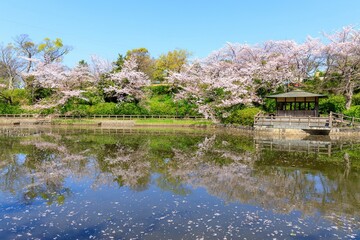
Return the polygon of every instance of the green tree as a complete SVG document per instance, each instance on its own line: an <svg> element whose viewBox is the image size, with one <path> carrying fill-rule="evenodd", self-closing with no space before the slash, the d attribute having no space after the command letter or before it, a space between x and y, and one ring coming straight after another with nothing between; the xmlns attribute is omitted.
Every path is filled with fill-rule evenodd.
<svg viewBox="0 0 360 240"><path fill-rule="evenodd" d="M61 61L63 56L70 52L73 49L69 46L67 46L63 44L62 39L58 38L54 39L56 40L52 40L49 38L45 38L42 43L41 42L38 46L38 50L40 54L42 54L44 62L46 63L50 63L56 61Z"/></svg>
<svg viewBox="0 0 360 240"><path fill-rule="evenodd" d="M136 48L138 49L134 49L127 51L125 58L125 60L129 59L131 57L135 57L138 65L138 69L136 70L143 72L149 76L151 79L153 74L154 68L154 61L151 57L149 51L145 48Z"/></svg>
<svg viewBox="0 0 360 240"><path fill-rule="evenodd" d="M82 59L82 61L81 59L78 63L78 66L84 67L88 67L89 65L86 61Z"/></svg>
<svg viewBox="0 0 360 240"><path fill-rule="evenodd" d="M114 63L115 67L114 65L114 71L116 72L120 72L122 69L123 65L125 61L125 57L121 54L118 54L118 58L117 59Z"/></svg>
<svg viewBox="0 0 360 240"><path fill-rule="evenodd" d="M182 69L183 65L187 63L187 60L190 55L188 51L180 49L180 50L169 51L167 54L163 54L156 60L155 65L155 69L153 75L153 79L159 81L164 81L165 78L170 71L173 72L180 72Z"/></svg>

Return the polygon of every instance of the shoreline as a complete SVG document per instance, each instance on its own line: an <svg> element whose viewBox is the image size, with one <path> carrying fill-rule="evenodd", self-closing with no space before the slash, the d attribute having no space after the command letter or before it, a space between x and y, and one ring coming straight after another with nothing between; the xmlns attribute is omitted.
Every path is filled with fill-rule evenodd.
<svg viewBox="0 0 360 240"><path fill-rule="evenodd" d="M186 128L219 129L234 130L247 133L248 134L253 134L265 136L292 137L321 136L310 134L302 129L280 128L258 128L250 126L235 125L229 124L221 124L213 123L210 121L186 119L144 119L122 120L100 119L49 119L45 121L40 121L36 119L26 118L19 119L13 118L0 118L0 126L3 127L55 127L60 126L83 127L91 127L111 129L126 128L145 128L149 127L164 128ZM351 137L360 137L360 128L355 128L346 127L342 128L335 128L329 129L328 136L334 137L338 136Z"/></svg>

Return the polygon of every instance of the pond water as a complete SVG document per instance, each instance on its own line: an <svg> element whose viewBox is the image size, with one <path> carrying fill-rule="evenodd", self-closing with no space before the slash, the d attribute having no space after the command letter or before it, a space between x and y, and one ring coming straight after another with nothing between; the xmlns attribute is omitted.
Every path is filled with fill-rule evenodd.
<svg viewBox="0 0 360 240"><path fill-rule="evenodd" d="M356 139L346 140L333 140L329 138L285 139L273 139L223 131L191 129L178 130L170 129L120 129L24 128L0 128L0 239L299 239L360 239L360 145Z"/></svg>

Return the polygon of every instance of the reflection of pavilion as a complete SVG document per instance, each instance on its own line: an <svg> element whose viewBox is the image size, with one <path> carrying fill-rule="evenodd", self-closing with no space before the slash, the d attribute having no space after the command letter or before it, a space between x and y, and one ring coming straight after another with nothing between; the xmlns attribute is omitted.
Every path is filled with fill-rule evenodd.
<svg viewBox="0 0 360 240"><path fill-rule="evenodd" d="M345 148L352 147L352 144L342 143L338 144L331 141L329 137L323 136L325 137L317 138L308 137L301 139L287 139L271 138L255 137L254 139L255 147L260 150L266 149L271 150L277 151L296 152L310 153L321 154L325 154L329 156L333 153L341 151Z"/></svg>
<svg viewBox="0 0 360 240"><path fill-rule="evenodd" d="M298 152L325 154L331 155L331 149L332 147L331 142L316 141L302 140L294 140L274 139L255 139L256 148L273 150L277 151Z"/></svg>

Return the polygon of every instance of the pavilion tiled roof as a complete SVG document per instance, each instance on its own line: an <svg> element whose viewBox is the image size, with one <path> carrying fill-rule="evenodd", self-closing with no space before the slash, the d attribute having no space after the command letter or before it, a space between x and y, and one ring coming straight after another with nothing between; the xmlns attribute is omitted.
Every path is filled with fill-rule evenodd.
<svg viewBox="0 0 360 240"><path fill-rule="evenodd" d="M327 97L327 96L319 94L311 93L303 91L298 89L299 90L296 90L284 93L272 95L267 96L267 98L284 98L305 97L317 97L322 98Z"/></svg>

